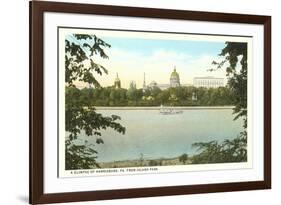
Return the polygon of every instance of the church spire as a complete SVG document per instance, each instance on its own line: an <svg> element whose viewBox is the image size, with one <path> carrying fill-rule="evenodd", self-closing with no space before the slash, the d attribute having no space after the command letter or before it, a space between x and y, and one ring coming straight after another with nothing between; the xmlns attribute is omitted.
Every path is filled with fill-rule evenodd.
<svg viewBox="0 0 281 205"><path fill-rule="evenodd" d="M116 79L115 77L114 87L117 88L121 88L121 82L118 76L118 73L116 73Z"/></svg>

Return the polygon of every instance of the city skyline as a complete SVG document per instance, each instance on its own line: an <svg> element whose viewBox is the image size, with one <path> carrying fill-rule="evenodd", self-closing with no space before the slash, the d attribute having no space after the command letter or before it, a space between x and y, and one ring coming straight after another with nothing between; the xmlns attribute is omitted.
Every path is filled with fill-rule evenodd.
<svg viewBox="0 0 281 205"><path fill-rule="evenodd" d="M159 39L155 39L147 34L142 34L145 36L134 36L134 32L124 32L127 34L123 36L114 36L114 32L110 31L110 32L105 31L101 32L93 30L93 34L97 33L97 36L111 45L111 48L106 48L105 52L109 57L109 59L103 59L97 56L92 56L95 62L104 66L109 71L107 75L94 75L103 87L113 86L117 72L119 75L120 80L121 78L123 88L129 88L130 82L135 81L138 88L141 88L143 83L143 73L146 73L146 82L149 83L155 81L160 84L164 84L169 82L169 77L175 66L181 78L182 84L192 84L194 77L215 76L213 77L225 78L226 74L224 68L213 72L208 71L212 66L212 62L220 60L219 54L225 45L225 42L219 41L199 41L180 39L171 39L164 37ZM71 34L65 37L71 41ZM78 86L88 86L81 83L77 83Z"/></svg>
<svg viewBox="0 0 281 205"><path fill-rule="evenodd" d="M101 87L115 87L116 79L117 77L120 81L120 88L124 88L129 89L132 82L133 82L137 89L144 89L153 86L152 84L153 84L157 83L157 87L161 88L159 89L164 89L160 87L164 87L169 86L166 88L170 87L170 79L168 79L166 83L158 83L158 82L154 80L150 81L147 81L146 74L147 73L143 73L143 79L142 84L140 84L138 85L134 79L130 80L129 83L130 83L128 87L126 87L122 86L122 79L119 75L119 73L116 73L114 81L110 84L106 86L101 85L103 86ZM199 86L206 87L213 87L211 86L206 86L201 84L200 86L195 82L197 78L198 79L215 80L220 80L219 86L225 86L226 81L224 77L208 76L195 76L192 81L193 82L185 83L186 82L180 83L180 86L188 86L201 87ZM81 89L90 86L87 84L81 84L77 83L75 84L77 88ZM145 81L145 85L144 83Z"/></svg>

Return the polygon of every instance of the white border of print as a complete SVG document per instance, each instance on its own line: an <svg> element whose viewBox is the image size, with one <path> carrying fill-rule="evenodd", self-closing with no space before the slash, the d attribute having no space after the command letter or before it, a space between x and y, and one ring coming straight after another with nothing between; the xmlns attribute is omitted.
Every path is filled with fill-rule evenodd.
<svg viewBox="0 0 281 205"><path fill-rule="evenodd" d="M44 13L44 73L45 77L44 86L44 172L44 193L51 193L100 190L164 186L202 184L250 181L263 180L263 82L263 27L258 25L239 24L229 23L215 23L194 21L169 20L129 17L119 17L88 15L72 14ZM124 30L137 30L175 32L213 34L228 35L253 36L253 61L248 60L254 64L248 67L256 68L254 72L248 74L249 80L248 85L250 94L252 101L248 103L248 108L252 108L249 112L248 118L252 119L248 129L252 131L252 135L256 137L247 144L252 145L252 162L250 168L244 169L214 170L194 171L174 173L167 173L155 174L147 172L137 175L129 175L90 177L79 177L79 173L76 178L59 178L57 172L58 168L57 135L57 116L58 112L57 103L57 52L57 26L72 27L89 27L117 29ZM64 117L64 112L59 114ZM177 166L178 171L180 167Z"/></svg>

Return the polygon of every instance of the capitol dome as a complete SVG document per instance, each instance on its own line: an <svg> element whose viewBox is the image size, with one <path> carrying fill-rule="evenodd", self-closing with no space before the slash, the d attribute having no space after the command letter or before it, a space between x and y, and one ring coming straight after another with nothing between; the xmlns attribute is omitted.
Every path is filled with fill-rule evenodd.
<svg viewBox="0 0 281 205"><path fill-rule="evenodd" d="M179 75L176 71L176 69L175 67L172 73L171 72L170 81L170 86L172 87L176 87L180 86L180 80Z"/></svg>

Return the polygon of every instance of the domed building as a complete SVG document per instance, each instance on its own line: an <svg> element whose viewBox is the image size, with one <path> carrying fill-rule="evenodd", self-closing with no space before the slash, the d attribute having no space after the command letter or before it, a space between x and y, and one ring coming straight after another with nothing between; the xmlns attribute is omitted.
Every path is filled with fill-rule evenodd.
<svg viewBox="0 0 281 205"><path fill-rule="evenodd" d="M157 82L156 81L152 81L149 85L149 87L154 88L152 87L157 87Z"/></svg>
<svg viewBox="0 0 281 205"><path fill-rule="evenodd" d="M118 89L121 88L121 82L118 76L118 74L117 72L116 77L114 83L114 88Z"/></svg>
<svg viewBox="0 0 281 205"><path fill-rule="evenodd" d="M159 84L155 81L150 81L152 82L147 85L146 86L145 75L144 73L143 87L143 91L144 90L151 88L157 87L161 89L162 90L168 89L168 88L172 87L189 86L191 85L189 84L182 84L181 86L180 82L180 78L178 73L177 72L175 66L174 69L170 76L170 83L164 84Z"/></svg>
<svg viewBox="0 0 281 205"><path fill-rule="evenodd" d="M170 87L179 87L180 85L180 80L179 75L176 71L176 69L175 67L172 73L171 72L170 81Z"/></svg>

